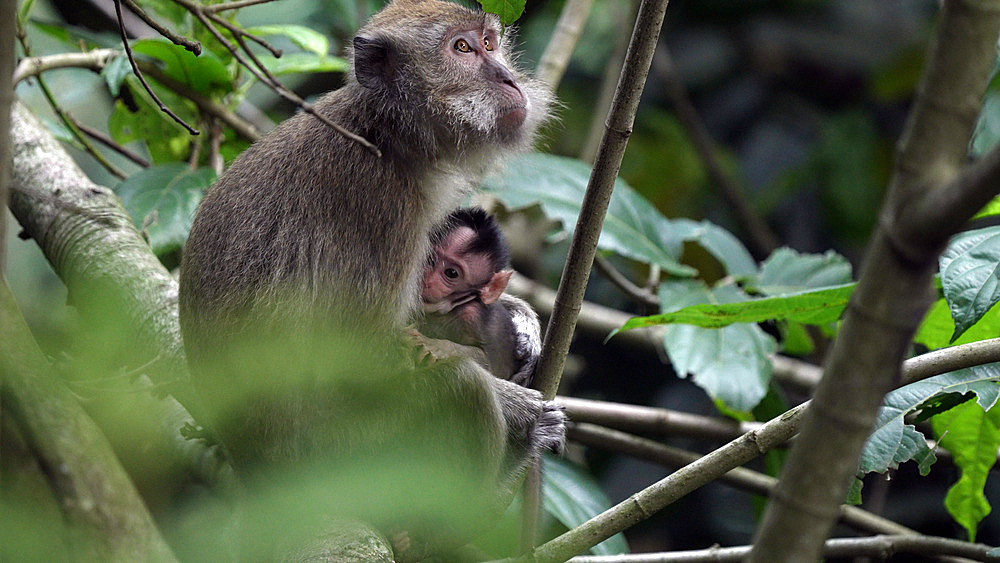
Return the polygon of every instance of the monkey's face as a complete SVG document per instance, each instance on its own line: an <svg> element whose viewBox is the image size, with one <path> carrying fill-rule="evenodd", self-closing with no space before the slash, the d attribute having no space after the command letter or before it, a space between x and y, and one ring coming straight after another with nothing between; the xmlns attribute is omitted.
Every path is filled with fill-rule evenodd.
<svg viewBox="0 0 1000 563"><path fill-rule="evenodd" d="M425 269L421 294L425 312L447 313L456 307L479 298L481 292L489 283L494 276L490 259L486 254L467 251L469 245L476 235L474 231L467 227L459 227L433 248L432 255Z"/></svg>

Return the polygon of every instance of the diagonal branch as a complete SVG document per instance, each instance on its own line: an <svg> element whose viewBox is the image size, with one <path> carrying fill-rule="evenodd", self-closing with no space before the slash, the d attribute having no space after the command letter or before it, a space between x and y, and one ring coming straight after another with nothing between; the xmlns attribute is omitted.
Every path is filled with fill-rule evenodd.
<svg viewBox="0 0 1000 563"><path fill-rule="evenodd" d="M899 379L900 367L914 334L933 297L931 282L938 256L953 228L971 216L968 206L956 204L945 207L933 192L949 189L965 161L968 144L993 64L1000 21L1000 0L945 0L918 94L902 138L881 221L868 248L860 270L859 281L834 344L800 436L791 451L774 499L769 505L755 539L750 561L801 561L817 559L857 467L857 460L874 423L883 396ZM930 232L919 240L908 239L916 225L900 230L897 220L913 208L920 209L929 204L941 205L937 216L949 226L939 229L920 224Z"/></svg>
<svg viewBox="0 0 1000 563"><path fill-rule="evenodd" d="M596 251L596 246L625 149L632 130L635 115L655 49L668 4L668 0L643 0L607 123L607 130L602 140L586 192L557 293L555 307L547 327L540 360L537 368L533 385L549 399L555 396L561 374L583 300L583 296Z"/></svg>

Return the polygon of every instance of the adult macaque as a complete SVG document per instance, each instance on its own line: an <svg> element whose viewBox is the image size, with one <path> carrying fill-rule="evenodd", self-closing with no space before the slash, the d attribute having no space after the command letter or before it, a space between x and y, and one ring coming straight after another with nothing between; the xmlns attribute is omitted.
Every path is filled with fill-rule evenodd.
<svg viewBox="0 0 1000 563"><path fill-rule="evenodd" d="M314 111L375 143L382 153L380 158L304 112L282 123L238 158L203 199L184 250L180 282L180 321L194 382L213 414L211 422L228 450L249 497L288 482L290 469L302 478L292 481L300 488L295 516L345 515L384 526L421 521L433 535L455 526L458 539L507 504L526 466L543 448L557 448L564 434L564 413L536 392L495 377L467 357L454 357L414 367L412 346L403 329L420 306L420 283L433 229L460 200L464 188L505 155L529 147L539 123L547 117L548 93L544 85L519 73L507 54L511 33L502 34L497 17L439 0L395 0L364 25L353 40L352 65L344 86L315 102ZM283 534L269 522L244 525L245 535L266 543Z"/></svg>
<svg viewBox="0 0 1000 563"><path fill-rule="evenodd" d="M485 353L488 368L496 376L524 386L529 385L540 353L541 343L538 316L524 300L503 293L513 271L509 269L509 249L495 218L480 208L463 208L453 212L432 237L432 250L424 275L422 297L425 314L419 325L420 332L429 337L448 340L465 345L481 348Z"/></svg>

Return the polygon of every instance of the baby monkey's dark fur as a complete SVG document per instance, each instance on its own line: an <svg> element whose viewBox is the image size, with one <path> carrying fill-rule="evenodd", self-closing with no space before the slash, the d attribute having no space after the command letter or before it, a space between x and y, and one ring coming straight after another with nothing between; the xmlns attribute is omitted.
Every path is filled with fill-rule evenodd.
<svg viewBox="0 0 1000 563"><path fill-rule="evenodd" d="M528 462L563 439L563 413L536 392L496 378L469 359L457 357L414 368L402 331L419 304L419 280L429 248L430 231L461 199L463 189L506 154L529 147L538 124L547 117L547 88L518 72L507 57L509 33L501 34L498 18L439 0L396 0L370 19L353 40L352 68L343 87L317 100L314 110L379 146L381 159L305 113L292 117L244 152L203 198L184 251L180 283L180 322L194 382L213 415L211 420L249 492L273 483L272 470L319 462L337 481L324 483L332 499L315 512L377 520L387 512L435 525L437 514L410 497L461 494L470 519L503 508ZM374 480L370 474L386 471L399 479ZM266 527L246 530L246 535L276 533Z"/></svg>

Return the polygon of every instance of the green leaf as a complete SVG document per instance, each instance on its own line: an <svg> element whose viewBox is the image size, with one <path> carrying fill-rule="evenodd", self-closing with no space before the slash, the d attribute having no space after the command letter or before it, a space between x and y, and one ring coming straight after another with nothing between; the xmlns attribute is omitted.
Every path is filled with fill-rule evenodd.
<svg viewBox="0 0 1000 563"><path fill-rule="evenodd" d="M698 304L667 313L629 319L617 332L637 328L668 324L683 323L709 328L723 327L736 323L753 323L771 320L786 320L809 324L823 324L835 321L840 317L856 284L846 284L837 286L772 297L735 302L709 303Z"/></svg>
<svg viewBox="0 0 1000 563"><path fill-rule="evenodd" d="M497 14L500 18L502 24L506 26L514 23L521 15L525 9L526 0L480 0L483 10L486 12Z"/></svg>
<svg viewBox="0 0 1000 563"><path fill-rule="evenodd" d="M115 190L138 227L148 233L150 244L155 254L163 255L180 249L186 239L195 211L203 193L215 181L215 172L209 168L192 169L183 162L150 167L133 175L118 185Z"/></svg>
<svg viewBox="0 0 1000 563"><path fill-rule="evenodd" d="M162 63L163 71L172 78L203 94L212 94L229 90L232 85L232 80L224 64L210 50L204 50L200 56L195 55L182 47L162 38L136 40L132 45L132 50Z"/></svg>
<svg viewBox="0 0 1000 563"><path fill-rule="evenodd" d="M151 9L161 16L176 24L181 24L187 16L188 12L180 5L170 0L138 0L137 4L146 9L147 13Z"/></svg>
<svg viewBox="0 0 1000 563"><path fill-rule="evenodd" d="M128 75L124 82L132 94L136 107L131 109L120 100L116 100L113 112L109 118L109 131L117 143L124 144L134 141L144 141L155 164L180 160L188 153L188 145L191 138L187 131L159 109L134 75ZM169 92L161 92L163 102L184 119L193 117L193 112L186 116L185 111L190 103Z"/></svg>
<svg viewBox="0 0 1000 563"><path fill-rule="evenodd" d="M943 291L956 325L952 340L956 339L983 316L1000 300L1000 227L990 227L962 233L953 237L948 247L940 257L939 266Z"/></svg>
<svg viewBox="0 0 1000 563"><path fill-rule="evenodd" d="M955 331L955 323L953 319L946 300L942 298L933 304L925 317L914 338L915 342L922 344L933 350L948 346L968 343L996 337L1000 332L1000 307L994 306L976 323L953 342L951 338Z"/></svg>
<svg viewBox="0 0 1000 563"><path fill-rule="evenodd" d="M766 394L771 376L770 356L776 352L777 345L772 337L753 324L732 324L719 329L709 329L688 325L673 325L666 328L663 340L665 349L676 372L682 377L688 376L714 399L737 411L748 412L756 406ZM734 286L723 286L710 290L700 282L686 280L667 282L661 285L659 295L664 309L700 303L734 303L749 298Z"/></svg>
<svg viewBox="0 0 1000 563"><path fill-rule="evenodd" d="M333 56L318 56L312 53L288 53L279 58L268 55L257 56L263 64L273 75L282 75L296 73L343 72L347 70L348 64L345 59Z"/></svg>
<svg viewBox="0 0 1000 563"><path fill-rule="evenodd" d="M919 462L921 474L926 474L935 458L926 446L924 435L913 426L903 422L906 416L926 410L930 412L937 411L946 394L963 395L973 392L977 397L977 403L986 407L992 407L1000 396L1000 364L992 363L943 374L909 384L887 394L880 409L875 428L864 448L861 458L861 470L866 473L872 471L883 472L911 459Z"/></svg>
<svg viewBox="0 0 1000 563"><path fill-rule="evenodd" d="M755 261L743 244L733 235L724 229L707 221L698 222L687 219L677 219L672 221L680 237L685 241L698 243L718 259L725 269L727 274L737 279L749 278L757 273L757 266Z"/></svg>
<svg viewBox="0 0 1000 563"><path fill-rule="evenodd" d="M562 222L563 232L571 232L575 227L592 168L585 163L575 159L539 153L530 153L512 159L504 171L484 180L484 190L496 196L510 209L519 209L539 204L546 215ZM671 275L689 277L695 274L695 270L678 262L682 249L682 239L678 234L673 223L665 218L647 201L618 178L598 245L602 250L609 250L630 258L658 266Z"/></svg>
<svg viewBox="0 0 1000 563"><path fill-rule="evenodd" d="M121 48L121 40L118 34L109 32L97 33L84 29L71 26L51 24L31 19L31 25L40 32L66 44L70 45L75 49L79 49L81 45L87 48L96 48L100 47Z"/></svg>
<svg viewBox="0 0 1000 563"><path fill-rule="evenodd" d="M860 505L862 502L862 495L863 481L857 477L855 477L847 493L845 503L854 506Z"/></svg>
<svg viewBox="0 0 1000 563"><path fill-rule="evenodd" d="M997 450L1000 445L1000 408L995 407L986 412L977 404L969 402L935 416L932 420L934 431L939 436L940 444L952 453L956 464L961 470L961 476L948 492L945 499L945 507L955 520L966 529L970 541L974 541L978 524L992 511L983 493L987 476L991 467L996 463Z"/></svg>
<svg viewBox="0 0 1000 563"><path fill-rule="evenodd" d="M294 44L305 51L309 51L320 57L325 57L329 52L329 41L323 34L304 26L289 24L282 25L267 25L251 27L245 31L257 36L271 36L278 35L286 37Z"/></svg>
<svg viewBox="0 0 1000 563"><path fill-rule="evenodd" d="M17 26L23 29L29 18L30 14L36 0L24 0L17 14Z"/></svg>
<svg viewBox="0 0 1000 563"><path fill-rule="evenodd" d="M1000 196L994 198L972 218L973 220L992 216L1000 215Z"/></svg>
<svg viewBox="0 0 1000 563"><path fill-rule="evenodd" d="M977 124L973 133L970 150L973 156L981 156L997 145L1000 140L1000 93L994 84L992 84L984 99Z"/></svg>
<svg viewBox="0 0 1000 563"><path fill-rule="evenodd" d="M119 97L121 86L126 77L133 73L132 67L126 56L119 56L109 61L101 72L101 76L105 79L110 94L114 97Z"/></svg>
<svg viewBox="0 0 1000 563"><path fill-rule="evenodd" d="M547 454L544 459L544 467L542 491L542 503L544 508L569 529L574 528L610 508L610 503L600 486L588 473L569 461ZM593 547L589 550L596 555L614 555L627 553L628 549L623 534L619 533Z"/></svg>
<svg viewBox="0 0 1000 563"><path fill-rule="evenodd" d="M789 248L778 248L761 265L759 277L750 284L752 289L767 295L784 295L814 289L846 284L852 281L850 263L842 256L831 250L823 254L801 254Z"/></svg>

